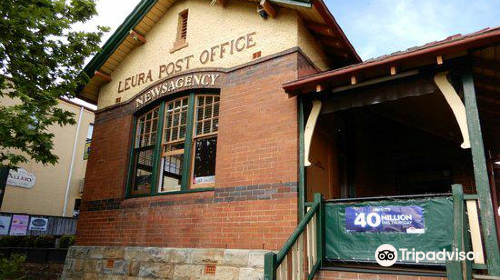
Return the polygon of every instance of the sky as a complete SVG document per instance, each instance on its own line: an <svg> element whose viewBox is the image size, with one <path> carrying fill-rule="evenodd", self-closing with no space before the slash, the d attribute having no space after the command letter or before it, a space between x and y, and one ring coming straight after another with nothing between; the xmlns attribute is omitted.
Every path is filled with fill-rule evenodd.
<svg viewBox="0 0 500 280"><path fill-rule="evenodd" d="M364 60L438 40L460 33L465 34L477 31L487 27L493 27L500 26L500 0L324 0L329 9L360 56ZM88 22L74 27L77 29L96 30L96 26L109 26L112 30L103 37L103 44L136 6L140 0L119 0L119 6L116 0L97 0L97 8L99 15Z"/></svg>
<svg viewBox="0 0 500 280"><path fill-rule="evenodd" d="M444 39L449 36L460 33L465 34L480 30L487 27L500 26L500 0L324 0L330 10L363 60L405 49L430 42ZM107 39L139 2L139 0L121 0L117 1L105 0L97 0L97 7L99 15L79 28L93 29L98 25L111 27L111 31L103 39Z"/></svg>

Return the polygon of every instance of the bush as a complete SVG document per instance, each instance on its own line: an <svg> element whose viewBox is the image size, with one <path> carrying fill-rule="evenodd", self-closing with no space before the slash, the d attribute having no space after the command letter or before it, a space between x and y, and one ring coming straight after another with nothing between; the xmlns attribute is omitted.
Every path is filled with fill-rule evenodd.
<svg viewBox="0 0 500 280"><path fill-rule="evenodd" d="M74 245L75 241L75 236L67 235L63 235L59 240L59 248L68 248Z"/></svg>
<svg viewBox="0 0 500 280"><path fill-rule="evenodd" d="M21 247L24 239L24 236L5 236L0 239L0 247Z"/></svg>
<svg viewBox="0 0 500 280"><path fill-rule="evenodd" d="M34 247L34 244L37 238L36 236L23 236L23 237L19 243L19 247L31 248Z"/></svg>
<svg viewBox="0 0 500 280"><path fill-rule="evenodd" d="M33 248L55 248L55 240L56 240L54 236L39 236L35 239Z"/></svg>
<svg viewBox="0 0 500 280"><path fill-rule="evenodd" d="M27 257L20 255L13 255L9 258L4 258L0 259L0 280L17 280L26 279L26 272L22 265L25 261Z"/></svg>

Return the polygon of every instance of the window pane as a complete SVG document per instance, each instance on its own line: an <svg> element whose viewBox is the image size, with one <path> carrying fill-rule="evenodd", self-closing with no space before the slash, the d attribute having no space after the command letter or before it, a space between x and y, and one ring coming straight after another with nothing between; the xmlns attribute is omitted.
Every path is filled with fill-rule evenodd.
<svg viewBox="0 0 500 280"><path fill-rule="evenodd" d="M149 149L137 151L137 149L134 154L135 164L134 184L132 190L132 194L150 193L151 188L152 179L153 163L153 148Z"/></svg>
<svg viewBox="0 0 500 280"><path fill-rule="evenodd" d="M220 100L218 96L207 96L203 95L197 97L197 102L196 114L195 121L196 119L195 128L195 136L204 135L214 133L218 131L218 127L219 107Z"/></svg>
<svg viewBox="0 0 500 280"><path fill-rule="evenodd" d="M159 107L157 107L152 110L146 113L138 119L137 128L136 132L137 134L135 146L137 148L154 145L156 141L156 135L158 123L158 115Z"/></svg>
<svg viewBox="0 0 500 280"><path fill-rule="evenodd" d="M181 189L182 171L183 158L184 154L184 143L169 145L165 145L162 159L161 164L162 175L160 177L159 192L163 192L178 191Z"/></svg>
<svg viewBox="0 0 500 280"><path fill-rule="evenodd" d="M185 136L186 127L186 123L188 104L188 97L176 100L175 100L167 104L168 109L165 116L164 134L165 136L163 143L170 143L184 140Z"/></svg>
<svg viewBox="0 0 500 280"><path fill-rule="evenodd" d="M213 137L215 138L201 139L196 140L194 150L194 161L193 180L193 184L214 183L215 181L216 150L217 138Z"/></svg>

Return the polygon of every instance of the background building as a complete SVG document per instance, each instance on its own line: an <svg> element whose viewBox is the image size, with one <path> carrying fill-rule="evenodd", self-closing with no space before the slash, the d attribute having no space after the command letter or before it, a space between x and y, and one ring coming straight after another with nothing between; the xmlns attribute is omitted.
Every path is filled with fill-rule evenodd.
<svg viewBox="0 0 500 280"><path fill-rule="evenodd" d="M58 106L75 114L76 125L62 127L57 125L50 127L50 132L54 133L54 153L60 158L56 165L44 165L33 161L21 165L17 172L11 170L0 211L6 213L24 213L28 214L72 217L78 214L78 212L85 174L90 140L92 136L94 117L94 111L69 101L61 99ZM16 100L5 98L0 101L7 106L15 104Z"/></svg>

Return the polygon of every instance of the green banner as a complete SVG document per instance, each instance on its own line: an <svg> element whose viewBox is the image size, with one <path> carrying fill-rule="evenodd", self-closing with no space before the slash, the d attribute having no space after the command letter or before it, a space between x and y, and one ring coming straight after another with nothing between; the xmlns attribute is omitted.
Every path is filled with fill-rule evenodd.
<svg viewBox="0 0 500 280"><path fill-rule="evenodd" d="M451 197L433 197L418 199L340 203L325 203L325 258L332 260L368 262L376 262L375 253L378 247L383 244L390 244L398 250L398 262L402 260L400 249L405 248L410 252L414 251L431 252L450 251L453 233L453 202ZM418 263L433 263L444 264L444 262L423 260ZM412 263L405 258L404 263Z"/></svg>

